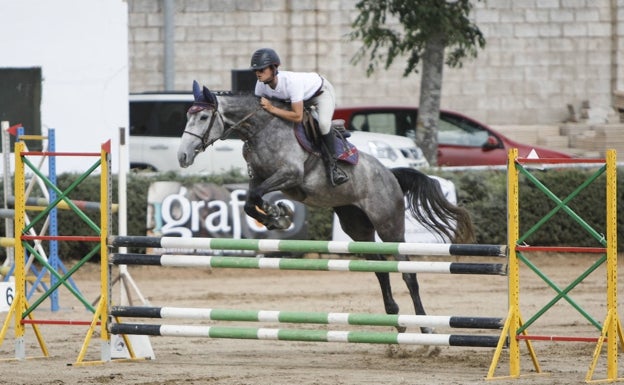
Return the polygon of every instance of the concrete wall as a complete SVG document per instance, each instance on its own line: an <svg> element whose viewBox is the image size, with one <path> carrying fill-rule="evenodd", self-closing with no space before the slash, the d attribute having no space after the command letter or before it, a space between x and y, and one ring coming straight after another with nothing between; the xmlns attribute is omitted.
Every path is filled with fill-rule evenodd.
<svg viewBox="0 0 624 385"><path fill-rule="evenodd" d="M120 127L128 127L128 55L127 4L120 0L58 0L54 1L30 0L17 1L0 0L3 36L0 40L0 67L18 68L41 67L43 76L41 111L42 134L47 133L47 128L56 128L57 151L84 152L99 152L102 143L110 139L115 150L113 158L113 170L117 169L117 146ZM85 162L66 157L58 159L58 171L86 171Z"/></svg>
<svg viewBox="0 0 624 385"><path fill-rule="evenodd" d="M624 89L623 42L621 38L624 0L487 0L475 3L474 18L487 39L487 45L476 60L466 62L461 69L446 69L444 75L442 107L460 111L490 124L511 125L553 124L566 120L568 103L579 110L582 101L588 100L591 106L605 110L612 106L612 94L615 89ZM284 69L321 72L334 82L340 105L383 103L418 104L420 78L415 74L403 79L404 62L398 61L388 70L382 70L367 79L364 64L353 65L349 62L361 44L345 39L356 16L355 0L318 0L308 1L286 0L175 0L175 89L189 90L194 78L213 89L230 89L230 69L248 68L250 55L255 49L267 46L275 48L281 55ZM128 0L129 22L130 89L135 92L164 89L163 66L163 27L162 0Z"/></svg>

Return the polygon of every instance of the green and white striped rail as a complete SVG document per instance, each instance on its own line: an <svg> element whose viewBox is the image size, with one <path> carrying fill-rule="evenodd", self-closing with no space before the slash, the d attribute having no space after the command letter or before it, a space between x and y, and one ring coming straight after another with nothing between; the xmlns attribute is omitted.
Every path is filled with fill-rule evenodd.
<svg viewBox="0 0 624 385"><path fill-rule="evenodd" d="M326 312L304 312L261 310L215 309L199 308L163 307L134 306L113 306L111 310L111 316L131 318L172 318L202 320L227 321L289 323L330 324L343 325L391 326L398 327L439 327L485 329L501 329L504 322L503 318L485 317L452 316L406 315Z"/></svg>
<svg viewBox="0 0 624 385"><path fill-rule="evenodd" d="M500 336L474 335L429 334L413 333L348 331L299 330L262 328L179 325L132 324L114 323L110 325L111 334L183 337L196 337L292 341L361 343L380 344L406 344L440 346L496 347Z"/></svg>
<svg viewBox="0 0 624 385"><path fill-rule="evenodd" d="M265 258L171 254L156 255L128 253L122 254L114 253L109 258L110 263L118 265L150 265L174 267L202 267L225 268L262 269L333 271L419 273L454 274L506 275L507 269L506 264L490 263L466 263L422 261L386 261L354 260L320 259Z"/></svg>
<svg viewBox="0 0 624 385"><path fill-rule="evenodd" d="M410 243L384 242L358 242L336 241L257 239L203 238L160 237L138 236L113 236L108 239L109 246L118 247L137 247L175 249L208 250L251 250L259 252L289 252L304 253L309 252L343 254L394 254L434 256L464 255L462 256L506 257L507 247L503 245L471 244Z"/></svg>

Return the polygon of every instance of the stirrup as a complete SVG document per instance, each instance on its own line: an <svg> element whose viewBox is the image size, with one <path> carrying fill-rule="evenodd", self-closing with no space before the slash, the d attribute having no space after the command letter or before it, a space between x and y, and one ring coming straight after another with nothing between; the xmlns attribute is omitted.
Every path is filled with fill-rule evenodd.
<svg viewBox="0 0 624 385"><path fill-rule="evenodd" d="M343 170L334 165L330 172L330 180L331 184L335 187L341 185L345 183L349 180L349 178Z"/></svg>

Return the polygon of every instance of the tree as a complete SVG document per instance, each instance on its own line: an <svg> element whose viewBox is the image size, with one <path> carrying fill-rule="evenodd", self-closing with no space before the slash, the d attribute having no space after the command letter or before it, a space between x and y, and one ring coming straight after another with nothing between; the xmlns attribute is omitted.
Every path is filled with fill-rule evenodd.
<svg viewBox="0 0 624 385"><path fill-rule="evenodd" d="M368 55L367 76L370 76L382 63L387 70L397 57L407 57L407 65L402 76L418 72L419 63L422 63L421 87L417 125L417 143L422 149L431 166L437 165L437 138L443 70L444 64L453 67L461 67L464 58L477 56L477 49L485 47L485 39L479 28L468 18L472 7L471 0L360 0L355 7L361 12L352 25L351 40L361 40L363 44L351 61L356 64ZM400 27L388 21L398 21Z"/></svg>

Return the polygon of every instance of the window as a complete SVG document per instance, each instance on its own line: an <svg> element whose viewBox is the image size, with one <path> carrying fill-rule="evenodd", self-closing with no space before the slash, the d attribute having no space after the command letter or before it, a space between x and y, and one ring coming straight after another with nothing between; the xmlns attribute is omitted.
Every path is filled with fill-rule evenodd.
<svg viewBox="0 0 624 385"><path fill-rule="evenodd" d="M145 102L134 102L130 103L130 135L135 136L179 137L181 137L183 131L186 124L186 113L192 104L191 102L171 102L147 101Z"/></svg>
<svg viewBox="0 0 624 385"><path fill-rule="evenodd" d="M349 130L373 132L394 135L405 136L415 140L416 115L416 111L408 110L398 110L394 111L387 111L355 113L351 119Z"/></svg>
<svg viewBox="0 0 624 385"><path fill-rule="evenodd" d="M417 110L403 109L397 109L389 111L371 111L355 113L351 119L349 130L364 131L403 136L416 140L417 114ZM462 117L447 113L441 113L438 129L438 144L461 146L481 147L485 144L490 133L482 127Z"/></svg>
<svg viewBox="0 0 624 385"><path fill-rule="evenodd" d="M454 145L480 147L486 143L489 134L486 130L473 124L469 121L460 117L445 114L441 116L438 129L438 140L439 144Z"/></svg>

